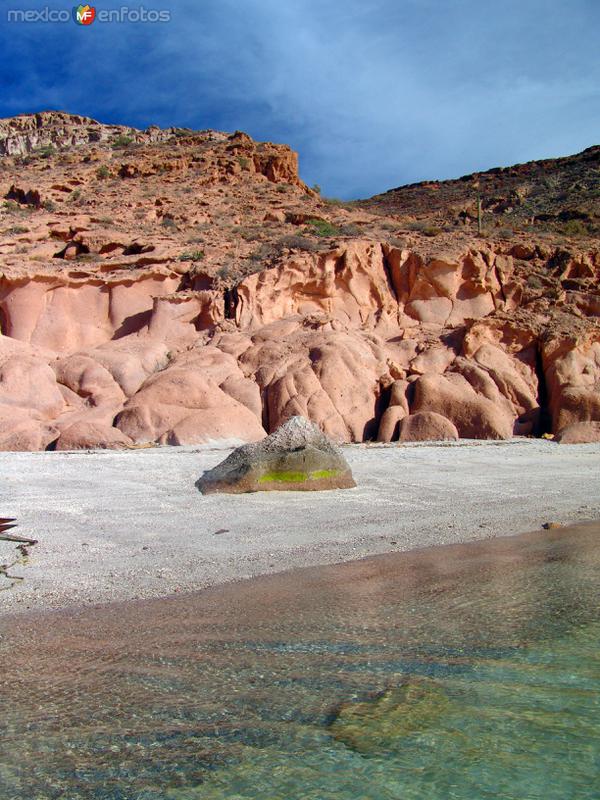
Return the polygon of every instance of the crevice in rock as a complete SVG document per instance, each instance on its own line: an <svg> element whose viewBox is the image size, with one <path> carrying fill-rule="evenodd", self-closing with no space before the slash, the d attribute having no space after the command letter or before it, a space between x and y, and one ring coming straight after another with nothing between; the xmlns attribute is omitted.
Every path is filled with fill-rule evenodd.
<svg viewBox="0 0 600 800"><path fill-rule="evenodd" d="M154 251L155 247L150 245L145 245L140 243L134 242L124 248L123 252L123 256L138 255Z"/></svg>
<svg viewBox="0 0 600 800"><path fill-rule="evenodd" d="M225 319L231 319L235 320L237 307L239 302L239 296L237 286L225 289L224 294L224 313Z"/></svg>
<svg viewBox="0 0 600 800"><path fill-rule="evenodd" d="M546 265L548 270L555 275L560 276L566 269L573 258L573 255L570 251L558 248L548 260Z"/></svg>
<svg viewBox="0 0 600 800"><path fill-rule="evenodd" d="M261 423L263 428L268 434L272 432L270 428L269 414L268 403L268 387L264 387L266 388L261 388L260 393L262 411L261 418Z"/></svg>
<svg viewBox="0 0 600 800"><path fill-rule="evenodd" d="M76 258L81 255L86 255L90 253L89 247L77 241L70 240L62 250L54 254L52 258L58 259L71 260Z"/></svg>
<svg viewBox="0 0 600 800"><path fill-rule="evenodd" d="M501 274L501 272L495 264L494 269L495 275L499 285L502 299L504 304L508 301L504 290L504 286ZM495 297L492 292L492 298L494 301L494 306L496 307Z"/></svg>
<svg viewBox="0 0 600 800"><path fill-rule="evenodd" d="M363 436L363 441L371 440L376 441L384 412L388 409L391 397L391 384L386 386L381 380L378 385L378 390L375 397L374 418L366 423Z"/></svg>
<svg viewBox="0 0 600 800"><path fill-rule="evenodd" d="M412 413L414 407L416 388L416 381L412 380L414 381L410 381L406 389L405 395L406 399L409 409L409 413Z"/></svg>
<svg viewBox="0 0 600 800"><path fill-rule="evenodd" d="M549 405L550 398L544 370L542 353L539 342L536 348L535 365L535 372L538 383L538 389L537 398L540 411L535 435L539 437L552 432L552 417Z"/></svg>
<svg viewBox="0 0 600 800"><path fill-rule="evenodd" d="M386 255L383 245L381 245L381 249L382 263L383 267L386 277L388 285L389 290L395 301L399 304L399 300L394 284L392 274L391 266L388 258Z"/></svg>

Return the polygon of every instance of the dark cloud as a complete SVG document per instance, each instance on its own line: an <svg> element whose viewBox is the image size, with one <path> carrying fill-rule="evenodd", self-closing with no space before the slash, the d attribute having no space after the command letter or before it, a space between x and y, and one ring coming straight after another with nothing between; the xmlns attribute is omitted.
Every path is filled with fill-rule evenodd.
<svg viewBox="0 0 600 800"><path fill-rule="evenodd" d="M8 8L40 8L41 2L6 0L0 32L1 116L53 107L88 114L102 120L143 126L153 123L246 130L255 137L288 142L300 152L302 176L310 183L318 182L327 194L347 197L364 196L410 181L454 176L492 166L570 153L599 142L600 62L597 55L600 6L596 0L508 0L492 3L470 0L382 0L378 2L283 0L146 0L145 8L168 8L173 15L170 24L36 25L6 24ZM120 8L121 1L97 4L97 8ZM51 1L47 6L62 9L66 6Z"/></svg>

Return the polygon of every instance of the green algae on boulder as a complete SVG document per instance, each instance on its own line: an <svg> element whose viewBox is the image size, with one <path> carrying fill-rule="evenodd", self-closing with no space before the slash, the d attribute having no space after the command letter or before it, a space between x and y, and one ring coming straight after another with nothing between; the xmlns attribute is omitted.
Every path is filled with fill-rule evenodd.
<svg viewBox="0 0 600 800"><path fill-rule="evenodd" d="M227 493L239 493L280 490L308 491L350 488L356 487L351 470L341 452L321 431L317 426L300 416L295 416L282 425L277 431L259 442L243 445L230 454L224 461L201 476L196 483L197 488L204 494L220 492Z"/></svg>
<svg viewBox="0 0 600 800"><path fill-rule="evenodd" d="M335 740L344 744L352 750L364 755L375 755L379 753L393 751L402 746L399 740L403 737L420 732L434 724L448 712L449 700L440 684L430 678L412 677L399 685L390 688L363 702L350 702L341 704L336 710L332 721L329 725L329 731Z"/></svg>

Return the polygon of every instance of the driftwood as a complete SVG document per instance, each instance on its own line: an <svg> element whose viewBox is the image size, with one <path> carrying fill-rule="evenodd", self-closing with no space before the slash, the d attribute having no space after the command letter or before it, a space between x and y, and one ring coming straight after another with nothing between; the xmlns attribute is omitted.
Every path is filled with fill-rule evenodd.
<svg viewBox="0 0 600 800"><path fill-rule="evenodd" d="M26 537L11 535L5 532L17 526L15 518L0 518L0 541L6 541L17 544L17 549L23 558L28 556L27 547L37 544L37 540L31 539ZM15 581L23 581L23 577L13 575L8 572L11 568L23 562L18 559L10 564L0 564L0 576L14 582L8 587L4 587L4 590L13 586Z"/></svg>
<svg viewBox="0 0 600 800"><path fill-rule="evenodd" d="M23 544L30 546L37 544L38 540L31 539L17 536L7 535L0 533L0 540L18 543Z"/></svg>
<svg viewBox="0 0 600 800"><path fill-rule="evenodd" d="M14 518L0 518L0 540L12 542L31 546L37 544L39 540L30 539L30 538L5 534L5 531L9 530L17 526L17 524Z"/></svg>

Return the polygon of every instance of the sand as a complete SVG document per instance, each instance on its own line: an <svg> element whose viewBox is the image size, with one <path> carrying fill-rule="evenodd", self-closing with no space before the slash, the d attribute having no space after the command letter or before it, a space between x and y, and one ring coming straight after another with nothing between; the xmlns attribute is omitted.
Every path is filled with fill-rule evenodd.
<svg viewBox="0 0 600 800"><path fill-rule="evenodd" d="M356 489L314 493L282 492L245 495L201 495L194 487L195 478L224 458L229 451L223 447L165 448L118 452L44 453L0 453L1 499L0 516L17 516L20 525L14 532L39 540L25 563L17 563L8 573L24 579L13 584L5 578L0 580L0 614L165 596L297 567L331 564L383 553L539 531L545 522L570 523L600 519L600 445L561 446L547 441L521 439L508 442L467 442L394 446L355 445L343 448L358 484ZM15 546L0 541L0 563L10 563L18 558Z"/></svg>

